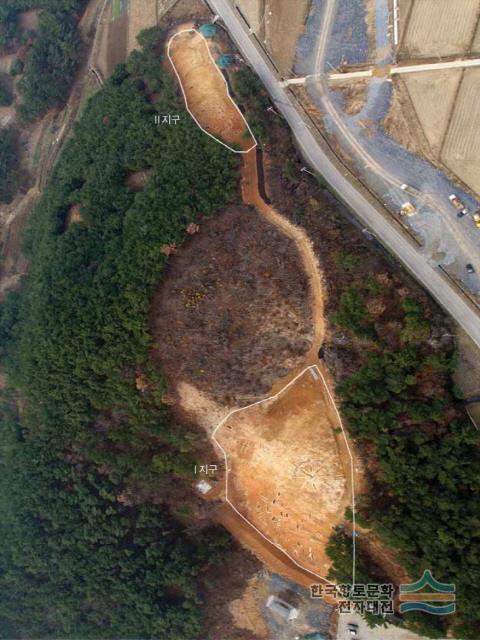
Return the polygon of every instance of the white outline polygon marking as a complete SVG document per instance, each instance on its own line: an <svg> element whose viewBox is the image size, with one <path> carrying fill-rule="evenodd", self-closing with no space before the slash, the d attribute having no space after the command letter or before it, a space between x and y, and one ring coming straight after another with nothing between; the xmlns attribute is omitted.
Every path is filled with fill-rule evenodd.
<svg viewBox="0 0 480 640"><path fill-rule="evenodd" d="M196 28L187 28L179 31L172 35L167 44L167 55L179 82L184 99L186 108L191 117L202 131L214 140L222 145L234 153L247 154L259 145L246 119L236 103L230 94L228 83L218 67L212 55L206 39ZM202 38L214 67L217 71L225 85L227 94L230 100L240 115L253 139L255 143L247 150L240 150L234 149L207 131L200 123L192 112L189 107L186 93L184 89L182 81L170 54L171 43L176 37L182 34L191 32L196 33Z"/></svg>
<svg viewBox="0 0 480 640"><path fill-rule="evenodd" d="M348 441L343 423L331 393L324 377L320 369L317 365L311 365L307 367L278 392L272 396L255 402L247 406L235 409L228 413L215 428L211 437L212 439L222 452L224 457L226 470L225 479L225 500L234 510L239 516L268 542L277 548L297 566L304 571L329 584L336 585L325 578L301 565L293 558L278 544L271 540L266 536L236 508L234 504L228 499L228 480L230 471L226 452L215 437L216 432L235 414L277 398L279 396L309 370L314 369L318 372L337 415L350 459L351 471L352 503L351 502L352 514L352 584L355 585L356 543L356 524L355 501L355 488L354 459Z"/></svg>

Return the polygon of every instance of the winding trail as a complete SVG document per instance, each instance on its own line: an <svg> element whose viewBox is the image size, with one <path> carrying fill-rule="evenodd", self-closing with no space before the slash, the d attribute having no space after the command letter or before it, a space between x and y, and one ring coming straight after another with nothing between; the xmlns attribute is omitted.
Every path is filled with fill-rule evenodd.
<svg viewBox="0 0 480 640"><path fill-rule="evenodd" d="M312 244L304 230L294 225L274 209L271 205L267 204L260 194L258 177L257 150L253 149L243 156L242 183L242 197L244 202L255 207L263 216L269 222L277 228L285 235L294 241L302 260L304 269L309 278L312 314L312 319L315 333L313 343L306 357L307 363L318 363L318 352L323 342L325 333L324 310L324 292L319 264L314 252Z"/></svg>

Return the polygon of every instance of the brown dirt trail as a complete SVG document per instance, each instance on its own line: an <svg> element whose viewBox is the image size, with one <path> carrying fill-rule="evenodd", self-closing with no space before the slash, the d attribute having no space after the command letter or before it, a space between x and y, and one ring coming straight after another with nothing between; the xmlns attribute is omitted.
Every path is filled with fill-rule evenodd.
<svg viewBox="0 0 480 640"><path fill-rule="evenodd" d="M322 284L322 278L318 262L314 252L312 244L304 230L295 226L264 201L260 194L258 186L257 149L253 149L243 156L242 183L242 196L245 203L253 205L266 219L294 241L301 256L305 271L309 277L312 310L315 329L315 339L306 359L306 363L318 363L318 351L323 341L325 332L324 311L324 290Z"/></svg>

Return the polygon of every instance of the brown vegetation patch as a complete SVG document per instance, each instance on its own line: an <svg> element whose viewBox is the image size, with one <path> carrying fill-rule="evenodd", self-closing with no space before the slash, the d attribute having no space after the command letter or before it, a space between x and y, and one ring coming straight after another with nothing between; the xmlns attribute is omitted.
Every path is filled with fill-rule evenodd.
<svg viewBox="0 0 480 640"><path fill-rule="evenodd" d="M152 172L152 170L143 170L139 171L134 171L129 173L127 177L125 182L126 186L133 190L138 191L143 190L145 187Z"/></svg>
<svg viewBox="0 0 480 640"><path fill-rule="evenodd" d="M337 89L342 92L343 103L342 108L345 113L349 115L356 115L362 110L366 103L368 91L369 82L365 80L355 80L355 81L339 83L337 81L332 87L333 89Z"/></svg>
<svg viewBox="0 0 480 640"><path fill-rule="evenodd" d="M393 82L394 88L390 108L386 117L383 122L384 129L388 135L398 142L409 151L415 154L426 158L435 165L435 158L432 152L428 141L418 119L411 99L403 79L399 78L395 78Z"/></svg>
<svg viewBox="0 0 480 640"><path fill-rule="evenodd" d="M261 612L268 595L267 582L258 576L262 567L258 560L248 551L235 544L235 548L231 551L221 565L211 567L205 576L205 584L202 592L204 603L202 607L204 635L213 640L227 639L232 640L259 640L266 637L266 626Z"/></svg>
<svg viewBox="0 0 480 640"><path fill-rule="evenodd" d="M27 11L21 12L18 16L19 23L22 29L29 31L35 31L38 29L39 19L39 9L33 9Z"/></svg>
<svg viewBox="0 0 480 640"><path fill-rule="evenodd" d="M253 633L256 638L264 638L268 637L268 628L262 613L269 594L267 586L258 576L254 576L248 583L247 587L241 598L239 598L230 603L229 609L236 624L240 628Z"/></svg>
<svg viewBox="0 0 480 640"><path fill-rule="evenodd" d="M222 216L203 222L199 233L189 238L177 255L171 259L168 275L155 295L152 310L152 322L155 339L154 356L169 379L180 377L223 404L227 404L233 399L244 402L266 395L275 380L302 363L312 341L313 331L309 301L308 279L302 269L295 245L270 224L257 216L252 208L232 205Z"/></svg>
<svg viewBox="0 0 480 640"><path fill-rule="evenodd" d="M80 222L82 219L81 213L80 206L79 204L73 204L70 208L69 212L68 212L66 221L66 225L67 229L72 223Z"/></svg>

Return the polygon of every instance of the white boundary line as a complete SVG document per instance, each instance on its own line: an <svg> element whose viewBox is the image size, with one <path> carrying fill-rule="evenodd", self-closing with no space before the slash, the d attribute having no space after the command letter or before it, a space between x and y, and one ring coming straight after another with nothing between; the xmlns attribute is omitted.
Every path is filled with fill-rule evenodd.
<svg viewBox="0 0 480 640"><path fill-rule="evenodd" d="M236 508L234 504L228 499L228 482L230 470L228 466L228 462L227 453L220 444L215 436L216 432L235 414L277 398L288 388L292 385L309 370L315 369L320 376L329 398L335 410L342 432L350 459L352 496L352 529L353 533L352 540L353 544L352 551L352 584L355 585L356 545L356 523L355 500L355 464L353 455L350 448L343 423L325 379L320 369L317 365L312 365L307 367L278 392L272 396L255 402L245 407L234 409L225 416L215 428L211 437L212 439L222 452L225 460L226 473L225 476L225 500L232 507L236 513L267 541L285 554L296 566L305 571L329 584L336 585L327 579L301 565L278 544L271 540L266 536Z"/></svg>
<svg viewBox="0 0 480 640"><path fill-rule="evenodd" d="M169 39L167 47L167 55L179 82L187 110L195 122L202 131L214 140L226 148L235 153L245 154L249 152L259 145L246 119L236 103L233 99L230 93L228 83L218 67L211 53L210 48L206 39L196 28L189 28L178 31ZM179 35L192 32L198 34L203 40L211 60L214 66L225 85L228 97L243 120L255 143L248 150L238 150L234 149L207 131L199 122L189 107L186 93L184 89L182 81L171 56L170 52L172 41Z"/></svg>
<svg viewBox="0 0 480 640"><path fill-rule="evenodd" d="M399 27L400 15L400 11L398 3L398 0L393 0L393 16L394 38L394 46L397 46L399 42Z"/></svg>

